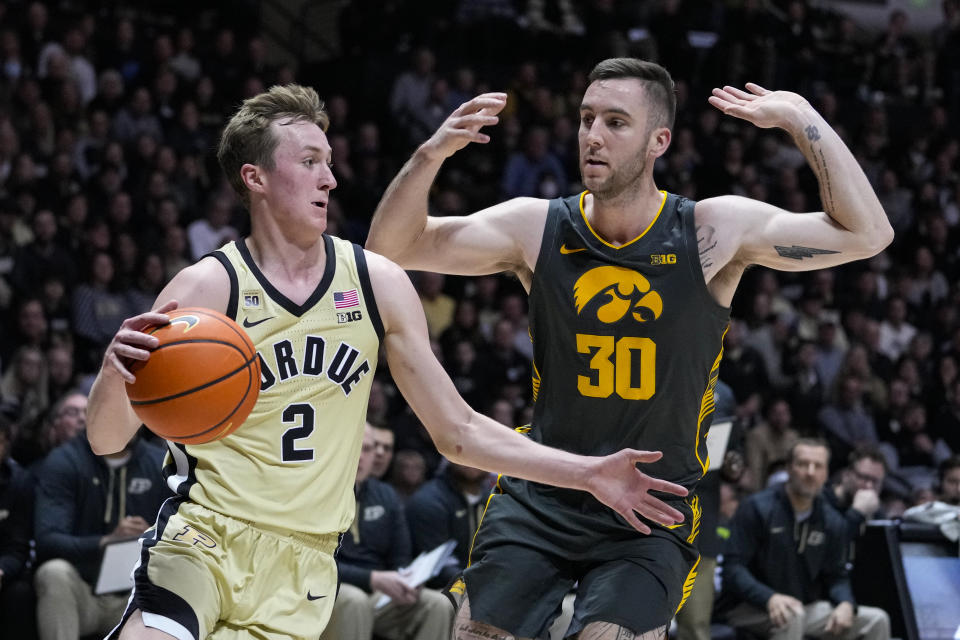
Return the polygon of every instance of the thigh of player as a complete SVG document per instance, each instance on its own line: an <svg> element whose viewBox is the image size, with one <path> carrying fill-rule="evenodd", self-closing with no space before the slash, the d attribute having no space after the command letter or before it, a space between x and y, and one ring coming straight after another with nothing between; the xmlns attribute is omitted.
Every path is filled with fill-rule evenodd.
<svg viewBox="0 0 960 640"><path fill-rule="evenodd" d="M585 571L578 586L573 620L568 633L572 634L584 630L580 637L585 639L618 638L663 637L667 626L678 610L685 596L693 586L698 555L694 549L673 538L653 535L623 542L623 556L594 564Z"/></svg>

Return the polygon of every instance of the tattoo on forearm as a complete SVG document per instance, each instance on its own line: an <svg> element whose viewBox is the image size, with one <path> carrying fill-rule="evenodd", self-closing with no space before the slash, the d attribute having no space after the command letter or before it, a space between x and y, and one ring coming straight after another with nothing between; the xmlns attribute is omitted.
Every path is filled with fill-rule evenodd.
<svg viewBox="0 0 960 640"><path fill-rule="evenodd" d="M713 266L713 251L717 244L715 237L715 228L709 225L705 225L696 228L696 232L699 256L702 268L705 271Z"/></svg>
<svg viewBox="0 0 960 640"><path fill-rule="evenodd" d="M478 625L468 622L464 622L459 625L457 629L458 633L456 634L458 638L464 638L494 640L514 640L513 636L499 633L495 631L482 628Z"/></svg>
<svg viewBox="0 0 960 640"><path fill-rule="evenodd" d="M832 217L832 213L835 209L831 178L821 146L815 146L814 143L820 140L822 136L815 125L810 125L805 128L805 132L810 144L810 156L812 163L812 168L817 176L820 188L820 194L822 203L827 214Z"/></svg>
<svg viewBox="0 0 960 640"><path fill-rule="evenodd" d="M664 640L666 633L666 627L663 626L638 634L617 624L605 622L597 622L588 624L579 636L580 640Z"/></svg>
<svg viewBox="0 0 960 640"><path fill-rule="evenodd" d="M840 253L840 251L812 248L795 245L788 247L785 246L773 245L777 252L782 257L798 260L805 258L810 258L816 255L835 254Z"/></svg>

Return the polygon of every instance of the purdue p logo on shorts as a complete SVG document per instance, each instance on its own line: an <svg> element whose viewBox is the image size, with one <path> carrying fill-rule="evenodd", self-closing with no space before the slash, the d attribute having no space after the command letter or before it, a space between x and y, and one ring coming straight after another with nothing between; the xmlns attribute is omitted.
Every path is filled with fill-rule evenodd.
<svg viewBox="0 0 960 640"><path fill-rule="evenodd" d="M195 529L190 525L185 525L182 530L172 537L171 539L175 541L191 542L193 546L202 546L209 549L215 548L217 545L213 539Z"/></svg>

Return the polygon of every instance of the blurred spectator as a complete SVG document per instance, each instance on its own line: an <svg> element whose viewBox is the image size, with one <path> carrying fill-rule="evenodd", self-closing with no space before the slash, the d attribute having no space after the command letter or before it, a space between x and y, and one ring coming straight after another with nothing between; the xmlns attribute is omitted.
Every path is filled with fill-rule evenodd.
<svg viewBox="0 0 960 640"><path fill-rule="evenodd" d="M530 360L514 347L516 334L513 323L504 317L495 324L492 341L489 347L480 354L482 366L488 373L490 387L494 394L509 399L515 408L519 408L518 402L524 401L529 394L529 389L532 372ZM506 422L507 426L514 423Z"/></svg>
<svg viewBox="0 0 960 640"><path fill-rule="evenodd" d="M907 303L902 297L892 297L888 299L886 315L880 325L879 344L879 350L892 361L898 360L910 343L917 331L916 327L907 322Z"/></svg>
<svg viewBox="0 0 960 640"><path fill-rule="evenodd" d="M0 380L0 400L5 412L14 417L15 422L14 431L15 438L26 434L33 429L38 418L46 409L49 404L47 363L43 351L36 346L24 345L15 352L12 361Z"/></svg>
<svg viewBox="0 0 960 640"><path fill-rule="evenodd" d="M935 420L932 432L935 436L943 440L955 454L960 454L960 375L957 375L949 387L949 392L943 396L946 401L940 408Z"/></svg>
<svg viewBox="0 0 960 640"><path fill-rule="evenodd" d="M413 279L426 317L429 334L431 338L438 338L452 324L456 303L452 297L443 292L446 276L442 274L424 271L415 273Z"/></svg>
<svg viewBox="0 0 960 640"><path fill-rule="evenodd" d="M764 421L760 422L747 433L744 448L746 469L749 473L744 481L754 490L765 487L768 474L776 465L785 463L789 452L800 436L791 425L791 411L789 403L784 398L774 398L767 405Z"/></svg>
<svg viewBox="0 0 960 640"><path fill-rule="evenodd" d="M87 397L83 392L73 390L57 397L52 407L45 413L42 421L34 431L21 434L14 444L13 452L19 462L34 473L38 471L43 460L49 452L77 435L86 428L85 420L87 403Z"/></svg>
<svg viewBox="0 0 960 640"><path fill-rule="evenodd" d="M824 492L828 502L844 516L847 521L851 542L863 533L867 521L874 519L881 519L885 517L880 502L880 494L883 488L887 467L886 459L877 447L864 446L856 449L851 453L848 466L839 472L839 481Z"/></svg>
<svg viewBox="0 0 960 640"><path fill-rule="evenodd" d="M739 320L732 319L724 337L724 356L720 364L719 377L732 388L738 405L738 416L750 424L759 414L763 394L769 387L769 381L763 358L759 352L745 343L745 324Z"/></svg>
<svg viewBox="0 0 960 640"><path fill-rule="evenodd" d="M939 438L928 425L925 405L912 400L907 406L903 414L902 428L893 439L893 443L896 448L900 469L912 467L918 467L917 472L931 476L941 461L949 457L952 452L943 440Z"/></svg>
<svg viewBox="0 0 960 640"><path fill-rule="evenodd" d="M522 151L517 151L511 154L504 168L502 184L502 194L505 199L524 196L546 198L554 198L565 192L567 183L566 173L559 159L549 150L549 131L541 127L535 127L526 132Z"/></svg>
<svg viewBox="0 0 960 640"><path fill-rule="evenodd" d="M411 449L402 449L397 451L390 475L390 483L402 500L408 500L423 484L426 480L426 463L423 456L419 451Z"/></svg>
<svg viewBox="0 0 960 640"><path fill-rule="evenodd" d="M11 443L10 424L0 414L0 622L3 626L4 634L12 638L31 640L36 637L35 598L29 564L30 554L30 542L33 536L33 510L34 495L33 484L27 472L9 456Z"/></svg>
<svg viewBox="0 0 960 640"><path fill-rule="evenodd" d="M831 449L832 455L838 458L834 463L839 464L848 457L853 450L862 445L876 445L878 441L875 423L872 416L863 404L863 388L861 380L852 374L839 380L836 400L828 403L819 411L818 420Z"/></svg>
<svg viewBox="0 0 960 640"><path fill-rule="evenodd" d="M74 290L72 305L72 316L74 329L80 341L78 347L85 370L93 370L100 359L102 349L109 343L125 318L132 316L125 298L114 290L115 267L112 255L103 251L98 251L93 255L88 278Z"/></svg>
<svg viewBox="0 0 960 640"><path fill-rule="evenodd" d="M444 588L467 566L473 538L483 513L487 496L490 492L493 478L489 472L449 462L437 475L419 488L406 502L406 516L410 527L414 555L430 551L449 540L455 540L457 545L450 561L428 585L437 588Z"/></svg>
<svg viewBox="0 0 960 640"><path fill-rule="evenodd" d="M371 476L379 480L383 480L389 469L393 459L395 443L395 434L391 429L375 425L368 422L366 427L372 431L374 440L374 455L371 470Z"/></svg>
<svg viewBox="0 0 960 640"><path fill-rule="evenodd" d="M459 343L465 341L471 344L475 350L481 347L485 341L479 325L479 318L475 301L470 298L461 298L456 303L452 323L440 334L439 339L446 361L450 362L453 358Z"/></svg>
<svg viewBox="0 0 960 640"><path fill-rule="evenodd" d="M939 494L938 499L945 503L956 506L960 506L960 455L955 455L941 463L939 470Z"/></svg>
<svg viewBox="0 0 960 640"><path fill-rule="evenodd" d="M237 229L230 225L232 213L232 198L224 194L220 194L212 197L206 209L205 217L191 223L187 228L187 234L189 241L191 256L194 260L198 260L205 255L240 237Z"/></svg>
<svg viewBox="0 0 960 640"><path fill-rule="evenodd" d="M162 138L162 130L159 119L153 112L152 98L148 89L143 86L135 90L127 106L121 108L114 118L113 135L120 141L126 143L132 142L144 135L157 139Z"/></svg>
<svg viewBox="0 0 960 640"><path fill-rule="evenodd" d="M790 453L787 483L757 493L742 501L731 523L730 547L724 558L724 595L728 600L727 623L736 628L763 634L769 638L801 640L804 636L819 638L850 633L871 640L887 640L890 636L890 623L886 612L876 608L856 605L847 575L846 558L848 534L844 518L826 503L821 493L827 478L830 451L825 441L799 440Z"/></svg>
<svg viewBox="0 0 960 640"><path fill-rule="evenodd" d="M372 640L374 635L415 640L444 640L451 635L454 611L442 593L426 588L409 586L399 569L408 566L413 558L409 531L402 503L393 488L370 475L375 455L375 440L372 428L368 426L365 431L357 475L357 515L351 527L343 536L337 559L341 581L332 617L321 637L325 640ZM389 596L390 601L385 607L374 607L383 594Z"/></svg>
<svg viewBox="0 0 960 640"><path fill-rule="evenodd" d="M56 640L106 633L116 625L127 604L129 593L94 595L93 590L105 544L142 535L154 519L164 499L170 495L160 473L163 450L135 437L122 452L105 456L95 456L87 440L84 432L51 452L38 474L36 509L36 525L38 566L35 578L38 603L37 616L40 640Z"/></svg>
<svg viewBox="0 0 960 640"><path fill-rule="evenodd" d="M389 101L390 111L399 129L405 134L404 145L416 145L423 141L432 130L425 132L420 123L421 114L427 105L434 79L435 56L430 49L423 47L414 51L410 68L399 75L394 82Z"/></svg>

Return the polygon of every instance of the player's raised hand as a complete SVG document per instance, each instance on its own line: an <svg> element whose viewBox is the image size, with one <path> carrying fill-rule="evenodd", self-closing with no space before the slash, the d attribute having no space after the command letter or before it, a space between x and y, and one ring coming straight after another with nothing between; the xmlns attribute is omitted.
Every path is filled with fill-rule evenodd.
<svg viewBox="0 0 960 640"><path fill-rule="evenodd" d="M810 108L807 100L798 94L786 91L771 91L753 83L746 83L746 91L730 86L725 86L721 89L715 87L707 101L725 114L743 119L761 128L784 127L788 124L799 109Z"/></svg>
<svg viewBox="0 0 960 640"><path fill-rule="evenodd" d="M423 149L429 152L432 157L447 158L472 142L484 144L490 141L489 135L479 132L482 127L498 124L499 119L497 115L506 106L506 93L486 93L477 96L464 103L453 112L424 144Z"/></svg>
<svg viewBox="0 0 960 640"><path fill-rule="evenodd" d="M146 328L155 325L162 325L169 322L169 318L166 314L176 309L179 303L175 300L171 300L154 310L124 320L120 328L107 347L104 355L103 368L105 372L112 370L119 374L125 381L131 383L135 382L135 376L129 370L130 360L137 360L146 361L149 357L150 351L158 345L157 338L142 331Z"/></svg>
<svg viewBox="0 0 960 640"><path fill-rule="evenodd" d="M650 463L658 460L664 455L660 451L653 452L625 449L616 453L597 459L594 469L590 469L589 491L599 500L620 514L629 524L642 533L649 534L651 529L638 518L637 514L660 524L668 526L684 521L683 514L660 499L650 494L652 490L685 497L689 492L682 486L646 475L637 468L637 463Z"/></svg>

